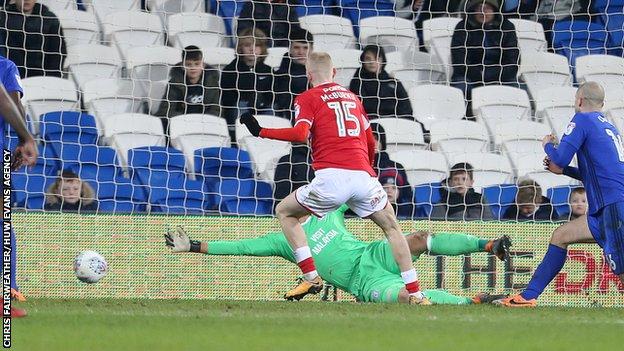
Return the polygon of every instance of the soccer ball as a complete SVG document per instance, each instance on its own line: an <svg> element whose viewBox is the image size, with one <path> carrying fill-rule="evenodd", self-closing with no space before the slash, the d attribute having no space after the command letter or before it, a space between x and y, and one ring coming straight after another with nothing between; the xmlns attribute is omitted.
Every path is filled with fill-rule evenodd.
<svg viewBox="0 0 624 351"><path fill-rule="evenodd" d="M74 271L77 278L81 281L90 284L100 281L106 274L108 266L106 261L102 255L94 251L83 251L77 255L74 261Z"/></svg>

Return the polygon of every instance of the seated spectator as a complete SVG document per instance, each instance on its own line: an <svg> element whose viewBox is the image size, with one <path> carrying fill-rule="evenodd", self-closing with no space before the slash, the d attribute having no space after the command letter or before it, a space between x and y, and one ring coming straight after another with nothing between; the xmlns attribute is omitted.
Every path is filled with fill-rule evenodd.
<svg viewBox="0 0 624 351"><path fill-rule="evenodd" d="M65 170L47 190L46 199L44 209L50 211L73 212L97 211L97 202L94 198L95 193L93 189L88 183L81 180L75 173Z"/></svg>
<svg viewBox="0 0 624 351"><path fill-rule="evenodd" d="M571 210L570 215L570 221L586 214L588 209L587 198L585 188L581 187L578 187L573 189L570 195L569 201Z"/></svg>
<svg viewBox="0 0 624 351"><path fill-rule="evenodd" d="M279 202L298 188L311 182L314 178L314 171L311 166L312 160L310 150L307 144L303 143L293 143L290 154L284 156L279 159L275 172L274 179L275 186L274 193L274 198Z"/></svg>
<svg viewBox="0 0 624 351"><path fill-rule="evenodd" d="M292 0L250 0L245 3L238 18L237 27L238 36L241 36L243 30L248 29L259 29L268 36L272 42L271 47L285 47L289 46L289 34L296 28L300 28L297 14Z"/></svg>
<svg viewBox="0 0 624 351"><path fill-rule="evenodd" d="M21 78L40 76L51 76L62 77L64 60L67 53L62 29L59 21L55 14L48 9L48 7L33 0L17 0L13 3L10 3L0 11L0 36L3 40L1 45L3 53L18 66Z"/></svg>
<svg viewBox="0 0 624 351"><path fill-rule="evenodd" d="M483 199L482 195L473 189L474 182L472 165L468 163L457 163L451 168L449 177L440 189L441 203L434 205L431 217L438 219L482 220L489 220L493 218L492 211Z"/></svg>
<svg viewBox="0 0 624 351"><path fill-rule="evenodd" d="M308 89L308 82L305 65L307 60L308 55L312 52L313 40L312 34L305 30L300 28L295 28L290 36L290 40L289 52L284 55L279 68L275 72L275 80L276 108L278 112L288 119L293 119L292 110L292 106L295 96L300 94Z"/></svg>
<svg viewBox="0 0 624 351"><path fill-rule="evenodd" d="M184 114L208 114L220 116L220 101L219 74L217 70L203 62L203 55L201 50L196 46L187 46L182 53L182 61L170 70L170 79L165 93L155 116L161 116L166 134L169 135L168 130L168 120L172 117Z"/></svg>
<svg viewBox="0 0 624 351"><path fill-rule="evenodd" d="M503 216L503 219L509 220L526 221L554 221L558 220L558 215L550 203L550 200L546 197L542 195L542 190L539 184L533 180L529 179L525 179L518 183L518 192L516 196L516 204L509 207Z"/></svg>
<svg viewBox="0 0 624 351"><path fill-rule="evenodd" d="M390 169L383 171L379 174L379 180L388 197L388 201L394 208L397 218L404 219L410 219L414 217L415 208L411 195L407 198L406 194L411 194L412 192L408 184L407 179L400 175L397 170Z"/></svg>
<svg viewBox="0 0 624 351"><path fill-rule="evenodd" d="M237 42L235 59L223 69L221 76L221 103L223 110L223 114L227 121L233 138L234 134L235 122L241 114L251 109L255 109L258 114L273 114L273 90L274 86L272 69L264 63L267 53L267 39L264 33L258 29L247 28L241 31Z"/></svg>
<svg viewBox="0 0 624 351"><path fill-rule="evenodd" d="M467 100L471 101L471 92L473 88L489 84L499 84L519 86L517 78L519 63L519 55L518 42L514 26L509 20L502 17L496 0L468 0L466 6L466 14L464 19L458 23L452 36L451 51L451 61L453 70L451 84L463 91Z"/></svg>

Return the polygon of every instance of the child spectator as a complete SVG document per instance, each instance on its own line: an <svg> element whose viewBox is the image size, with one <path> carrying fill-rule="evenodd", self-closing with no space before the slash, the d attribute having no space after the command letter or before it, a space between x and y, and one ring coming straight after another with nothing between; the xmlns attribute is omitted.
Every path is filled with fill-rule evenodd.
<svg viewBox="0 0 624 351"><path fill-rule="evenodd" d="M410 187L406 187L407 179L400 175L398 171L394 169L391 169L380 172L379 181L386 193L388 198L388 202L392 205L398 218L403 219L410 219L414 217L414 211L415 207L411 198L407 199L403 193ZM412 193L411 188L409 193Z"/></svg>
<svg viewBox="0 0 624 351"><path fill-rule="evenodd" d="M248 29L259 29L265 33L271 39L273 47L285 47L289 46L289 36L292 31L300 27L297 13L294 6L287 0L250 0L244 4L239 17L237 27L238 35L241 36L243 30Z"/></svg>
<svg viewBox="0 0 624 351"><path fill-rule="evenodd" d="M570 215L570 221L586 214L588 209L587 198L585 189L582 187L578 187L573 189L570 195L569 201L571 210Z"/></svg>
<svg viewBox="0 0 624 351"><path fill-rule="evenodd" d="M542 195L542 190L539 184L533 180L529 179L525 179L518 183L518 192L516 196L516 204L509 207L503 216L503 219L509 220L526 221L558 221L558 216L551 204L549 199Z"/></svg>
<svg viewBox="0 0 624 351"><path fill-rule="evenodd" d="M83 181L74 173L70 171L64 171L49 188L46 195L46 201L44 205L44 209L50 211L73 212L85 212L97 210L97 202L94 198L95 193L93 189L87 182Z"/></svg>

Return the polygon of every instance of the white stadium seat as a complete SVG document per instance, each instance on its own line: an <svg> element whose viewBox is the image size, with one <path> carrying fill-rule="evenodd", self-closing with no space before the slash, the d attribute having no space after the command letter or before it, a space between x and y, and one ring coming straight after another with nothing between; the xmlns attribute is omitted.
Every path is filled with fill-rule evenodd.
<svg viewBox="0 0 624 351"><path fill-rule="evenodd" d="M391 16L374 16L360 19L359 24L360 33L359 37L361 46L363 47L370 44L374 44L383 47L386 52L399 51L407 52L419 47L418 36L413 22L403 18Z"/></svg>
<svg viewBox="0 0 624 351"><path fill-rule="evenodd" d="M400 118L382 118L371 120L370 122L379 124L384 128L386 139L386 152L391 153L396 151L405 150L422 149L426 147L426 145L420 124L417 123L411 120Z"/></svg>
<svg viewBox="0 0 624 351"><path fill-rule="evenodd" d="M84 85L82 97L83 103L88 112L96 117L100 134L104 135L104 122L108 116L126 113L139 113L142 108L142 99L133 97L133 92L135 84L132 80L124 79L106 78L89 81Z"/></svg>
<svg viewBox="0 0 624 351"><path fill-rule="evenodd" d="M442 120L461 120L465 115L466 110L464 97L462 91L456 88L443 85L421 85L409 90L410 101L414 112L414 117L419 121L424 124L426 129L430 129L432 123Z"/></svg>
<svg viewBox="0 0 624 351"><path fill-rule="evenodd" d="M448 168L446 158L440 153L423 150L402 150L390 154L390 159L402 164L406 171L409 183L413 186L427 183L438 182L448 176Z"/></svg>
<svg viewBox="0 0 624 351"><path fill-rule="evenodd" d="M545 155L527 154L528 155L523 155L511 160L515 168L517 177L520 178L528 177L534 180L540 185L543 190L559 186L571 185L576 183L573 179L563 175L557 175L545 170L542 164Z"/></svg>
<svg viewBox="0 0 624 351"><path fill-rule="evenodd" d="M119 52L122 59L126 59L129 50L135 47L160 46L164 45L164 32L162 24L159 17L149 13L136 11L113 12L106 16L102 24L105 42L112 42Z"/></svg>
<svg viewBox="0 0 624 351"><path fill-rule="evenodd" d="M423 40L428 52L434 53L447 69L446 76L450 78L451 66L450 68L451 54L451 47L452 37L456 26L461 20L460 18L450 17L439 17L423 21Z"/></svg>
<svg viewBox="0 0 624 351"><path fill-rule="evenodd" d="M535 97L536 115L545 120L544 123L548 123L557 136L561 138L566 127L572 118L575 112L574 104L575 100L576 88L572 87L559 87L541 90Z"/></svg>
<svg viewBox="0 0 624 351"><path fill-rule="evenodd" d="M541 90L550 88L566 86L571 86L572 78L569 69L568 61L565 56L546 52L531 52L521 55L521 64L518 72L521 78L527 85L529 91L534 100Z"/></svg>
<svg viewBox="0 0 624 351"><path fill-rule="evenodd" d="M433 123L430 128L431 142L432 149L443 152L448 156L458 153L464 153L468 150L475 152L485 152L488 148L490 139L487 129L481 124L470 121L460 120L444 120Z"/></svg>
<svg viewBox="0 0 624 351"><path fill-rule="evenodd" d="M211 48L202 48L203 58L205 63L215 67L215 68L222 69L234 60L236 56L235 50L231 48L221 47L215 47Z"/></svg>
<svg viewBox="0 0 624 351"><path fill-rule="evenodd" d="M63 30L63 34L67 47L69 47L80 44L97 44L100 40L100 29L94 14L89 12L69 9L64 10L53 11L59 20Z"/></svg>
<svg viewBox="0 0 624 351"><path fill-rule="evenodd" d="M169 72L172 67L181 61L181 50L176 48L161 46L154 46L150 47L136 47L129 50L126 64L128 75L136 84L135 95L147 98L156 96L157 99L161 99L163 95L164 91L158 82L165 83L169 80ZM156 95L153 90L159 90L161 96Z"/></svg>
<svg viewBox="0 0 624 351"><path fill-rule="evenodd" d="M483 187L499 184L509 183L513 177L513 169L507 157L498 154L473 152L466 149L464 153L456 153L449 157L448 161L449 168L458 163L468 162L473 168L473 178L475 191L480 192Z"/></svg>
<svg viewBox="0 0 624 351"><path fill-rule="evenodd" d="M624 58L611 55L587 55L576 58L576 76L579 83L590 81L595 81L601 84L605 91L617 89L624 89Z"/></svg>
<svg viewBox="0 0 624 351"><path fill-rule="evenodd" d="M386 66L386 70L403 84L407 91L419 85L445 82L446 69L438 60L435 56L425 53L417 51L413 52L407 52L397 51L387 55L388 64Z"/></svg>
<svg viewBox="0 0 624 351"><path fill-rule="evenodd" d="M227 125L226 120L217 116L201 114L187 114L171 118L169 124L171 144L174 148L181 150L185 154L187 170L192 174L194 171L194 150L211 147L230 147L230 137Z"/></svg>
<svg viewBox="0 0 624 351"><path fill-rule="evenodd" d="M287 47L275 47L271 48L267 48L267 56L264 61L264 63L273 68L277 68L280 66L284 56L289 50Z"/></svg>
<svg viewBox="0 0 624 351"><path fill-rule="evenodd" d="M541 23L532 20L516 19L509 19L514 24L518 41L518 45L522 56L528 53L542 51L546 51L547 47L547 44L543 27Z"/></svg>
<svg viewBox="0 0 624 351"><path fill-rule="evenodd" d="M115 49L108 46L96 44L81 44L68 47L68 54L64 64L75 83L81 91L85 84L92 80L106 78L115 78L120 77L123 65L118 53Z"/></svg>
<svg viewBox="0 0 624 351"><path fill-rule="evenodd" d="M93 12L96 16L101 25L103 23L104 19L108 14L116 12L125 11L140 11L141 7L141 0L107 0L103 1L99 0L83 0L83 3L88 11Z"/></svg>
<svg viewBox="0 0 624 351"><path fill-rule="evenodd" d="M40 115L50 112L68 110L79 110L78 92L74 83L70 80L54 77L32 77L26 78L21 81L24 92L23 101L33 123L33 130L36 135L39 130Z"/></svg>
<svg viewBox="0 0 624 351"><path fill-rule="evenodd" d="M329 52L337 72L334 81L343 86L348 87L357 69L361 67L360 57L362 51L354 49L337 49Z"/></svg>
<svg viewBox="0 0 624 351"><path fill-rule="evenodd" d="M105 122L104 129L104 137L107 143L116 149L119 157L121 165L125 167L127 163L128 150L138 147L149 146L165 146L165 136L163 130L163 126L160 118L143 114L121 114L108 117Z"/></svg>
<svg viewBox="0 0 624 351"><path fill-rule="evenodd" d="M163 26L167 24L170 17L179 13L202 13L206 12L204 7L205 1L203 0L147 0L146 3L150 13L158 15L161 19Z"/></svg>
<svg viewBox="0 0 624 351"><path fill-rule="evenodd" d="M530 115L531 107L528 95L524 90L517 88L505 86L484 86L472 89L472 110L478 121L485 124L491 135L493 135L497 124L516 120L527 119Z"/></svg>
<svg viewBox="0 0 624 351"><path fill-rule="evenodd" d="M521 156L529 154L533 154L544 157L544 153L541 142L544 136L551 133L551 129L546 125L541 123L528 121L516 121L512 122L501 123L497 125L494 136L496 145L500 147L502 152L509 155L511 161Z"/></svg>
<svg viewBox="0 0 624 351"><path fill-rule="evenodd" d="M221 17L213 14L203 13L178 13L168 17L167 25L169 42L173 47L183 48L190 45L195 45L201 48L224 46L229 45L229 40L226 36L225 23Z"/></svg>
<svg viewBox="0 0 624 351"><path fill-rule="evenodd" d="M314 40L314 49L317 51L330 51L336 49L355 49L356 40L351 22L347 18L336 16L319 14L300 17L299 20L301 27L312 33Z"/></svg>
<svg viewBox="0 0 624 351"><path fill-rule="evenodd" d="M268 115L256 115L256 117L260 125L260 126L270 128L289 128L292 126L289 120L284 118ZM245 144L248 138L254 138L248 130L246 126L242 125L238 119L237 119L235 127L236 129L236 139L237 143L241 148L245 149Z"/></svg>
<svg viewBox="0 0 624 351"><path fill-rule="evenodd" d="M619 90L610 90L606 92L605 105L603 109L606 115L612 122L620 132L624 136L624 89Z"/></svg>
<svg viewBox="0 0 624 351"><path fill-rule="evenodd" d="M77 10L77 0L38 0L38 2L47 7L51 11L56 15L58 11L67 10Z"/></svg>

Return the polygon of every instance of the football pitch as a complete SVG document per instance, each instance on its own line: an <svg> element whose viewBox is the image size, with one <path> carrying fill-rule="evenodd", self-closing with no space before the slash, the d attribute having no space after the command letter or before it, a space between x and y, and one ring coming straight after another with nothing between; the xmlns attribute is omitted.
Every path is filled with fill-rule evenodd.
<svg viewBox="0 0 624 351"><path fill-rule="evenodd" d="M485 305L461 306L416 306L322 302L276 302L205 300L40 299L31 299L20 305L28 309L29 317L13 320L13 349L33 351L78 350L289 350L564 350L622 350L624 343L624 309L606 308L565 308L507 309Z"/></svg>

